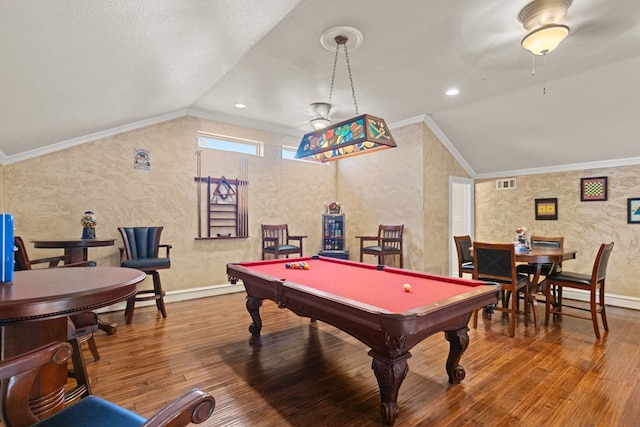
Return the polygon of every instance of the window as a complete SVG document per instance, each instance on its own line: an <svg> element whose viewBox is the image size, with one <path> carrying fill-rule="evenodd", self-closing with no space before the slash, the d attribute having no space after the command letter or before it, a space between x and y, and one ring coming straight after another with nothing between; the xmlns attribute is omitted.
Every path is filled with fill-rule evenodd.
<svg viewBox="0 0 640 427"><path fill-rule="evenodd" d="M299 159L295 158L295 155L297 151L297 147L283 146L281 148L281 155L282 159L287 160L292 160L305 162L310 163L318 164L322 164L322 163L314 161L303 159Z"/></svg>
<svg viewBox="0 0 640 427"><path fill-rule="evenodd" d="M254 141L218 135L212 134L206 134L198 133L198 147L203 148L211 149L234 152L244 154L248 154L256 156L262 156L262 143Z"/></svg>

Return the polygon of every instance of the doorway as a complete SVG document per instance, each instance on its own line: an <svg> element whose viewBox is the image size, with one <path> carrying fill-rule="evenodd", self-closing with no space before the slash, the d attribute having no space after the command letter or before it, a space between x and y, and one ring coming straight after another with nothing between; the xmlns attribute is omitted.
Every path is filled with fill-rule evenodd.
<svg viewBox="0 0 640 427"><path fill-rule="evenodd" d="M458 276L458 267L457 253L453 237L459 235L470 235L474 240L474 183L473 179L461 177L449 176L449 183L449 263L450 275L454 277Z"/></svg>

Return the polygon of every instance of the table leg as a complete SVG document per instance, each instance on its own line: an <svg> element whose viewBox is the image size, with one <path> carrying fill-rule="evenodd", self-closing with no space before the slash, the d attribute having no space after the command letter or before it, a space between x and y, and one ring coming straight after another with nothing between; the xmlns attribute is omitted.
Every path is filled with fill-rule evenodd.
<svg viewBox="0 0 640 427"><path fill-rule="evenodd" d="M464 328L456 331L445 331L445 337L450 344L450 349L446 364L446 368L449 379L449 383L454 384L458 384L465 378L466 373L463 367L458 364L469 343L469 339L468 334L469 328L465 326Z"/></svg>
<svg viewBox="0 0 640 427"><path fill-rule="evenodd" d="M381 400L381 415L385 424L390 426L394 425L398 412L397 398L399 389L408 371L408 366L407 359L411 357L411 353L406 353L394 359L387 358L369 350L369 355L373 358L372 365L380 390Z"/></svg>
<svg viewBox="0 0 640 427"><path fill-rule="evenodd" d="M541 274L542 264L537 262L536 269L533 279L530 283L529 290L529 301L524 304L529 304L530 303L533 310L534 317L534 321L535 329L538 330L540 329L540 320L539 309L535 295L537 292L538 284ZM527 315L527 313L524 314Z"/></svg>
<svg viewBox="0 0 640 427"><path fill-rule="evenodd" d="M249 326L249 330L253 337L259 337L262 327L262 323L259 310L262 304L262 299L256 298L248 295L246 298L246 307L253 321L253 323Z"/></svg>
<svg viewBox="0 0 640 427"><path fill-rule="evenodd" d="M67 258L65 264L80 263L88 260L88 248L74 247L66 247L64 251Z"/></svg>

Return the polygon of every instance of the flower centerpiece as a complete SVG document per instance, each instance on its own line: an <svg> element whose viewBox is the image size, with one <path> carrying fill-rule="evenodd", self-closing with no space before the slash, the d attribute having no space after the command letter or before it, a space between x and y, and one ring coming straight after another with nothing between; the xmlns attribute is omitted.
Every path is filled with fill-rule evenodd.
<svg viewBox="0 0 640 427"><path fill-rule="evenodd" d="M520 251L531 250L531 244L530 233L526 227L519 227L515 229L515 236L514 243L516 247L516 252Z"/></svg>
<svg viewBox="0 0 640 427"><path fill-rule="evenodd" d="M96 217L94 213L90 211L86 211L83 215L80 221L83 227L83 231L82 238L85 239L96 239L95 229L96 225L97 225L97 221Z"/></svg>

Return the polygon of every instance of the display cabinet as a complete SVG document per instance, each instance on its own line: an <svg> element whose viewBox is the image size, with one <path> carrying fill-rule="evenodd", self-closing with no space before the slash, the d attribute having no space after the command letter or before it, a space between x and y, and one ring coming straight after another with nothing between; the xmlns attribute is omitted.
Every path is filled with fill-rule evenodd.
<svg viewBox="0 0 640 427"><path fill-rule="evenodd" d="M344 259L348 259L348 251L346 250L345 239L345 218L344 214L323 214L322 219L322 249L320 255Z"/></svg>

